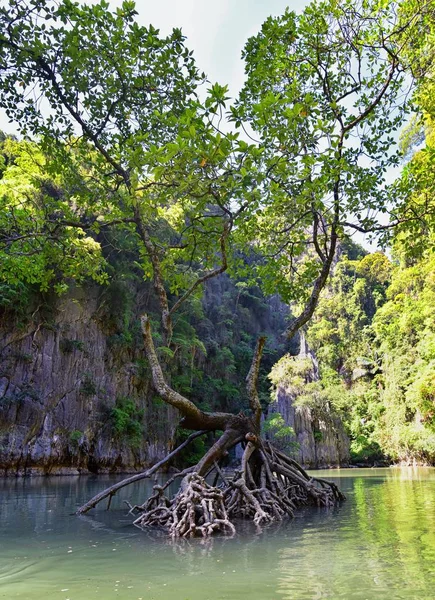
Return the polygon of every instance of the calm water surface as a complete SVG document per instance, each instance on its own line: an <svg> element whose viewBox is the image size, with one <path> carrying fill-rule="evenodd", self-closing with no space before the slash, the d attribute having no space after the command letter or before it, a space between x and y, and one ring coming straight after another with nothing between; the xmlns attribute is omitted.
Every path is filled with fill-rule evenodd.
<svg viewBox="0 0 435 600"><path fill-rule="evenodd" d="M0 480L0 598L35 600L198 600L343 599L347 600L400 599L435 599L435 469L408 469L332 470L327 474L338 483L349 499L335 510L307 509L293 520L258 531L254 527L241 528L234 539L217 538L206 542L198 540L174 543L155 532L145 533L133 527L122 502L127 498L133 501L144 500L148 484L138 485L136 490L126 488L114 500L109 513L102 507L82 517L70 516L77 506L116 479L107 477L73 477Z"/></svg>

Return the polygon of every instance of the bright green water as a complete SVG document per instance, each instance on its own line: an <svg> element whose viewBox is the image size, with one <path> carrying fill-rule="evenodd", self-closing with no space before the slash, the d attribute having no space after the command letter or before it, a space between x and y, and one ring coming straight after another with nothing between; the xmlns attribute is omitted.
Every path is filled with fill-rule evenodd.
<svg viewBox="0 0 435 600"><path fill-rule="evenodd" d="M335 510L308 509L293 520L258 532L252 527L242 529L234 539L195 540L175 543L156 533L145 533L133 527L120 501L131 497L132 491L127 488L108 513L102 508L80 518L69 515L78 505L115 479L70 477L45 479L0 480L0 598L35 600L228 600L369 599L435 599L435 469L410 469L345 470L328 472L328 476L338 482L348 497L347 502ZM135 493L134 501L143 498L147 490L144 486Z"/></svg>

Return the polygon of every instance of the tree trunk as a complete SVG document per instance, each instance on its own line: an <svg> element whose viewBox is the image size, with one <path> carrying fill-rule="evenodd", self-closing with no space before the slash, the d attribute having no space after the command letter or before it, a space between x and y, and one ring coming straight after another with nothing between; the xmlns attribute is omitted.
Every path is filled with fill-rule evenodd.
<svg viewBox="0 0 435 600"><path fill-rule="evenodd" d="M208 536L218 532L234 534L236 530L234 521L240 518L251 519L256 525L293 516L295 510L298 506L310 504L328 507L345 498L335 484L325 480L310 477L301 466L261 438L260 431L261 407L256 388L260 361L265 338L259 339L246 381L251 414L211 413L203 412L192 402L171 388L166 382L153 343L149 321L146 315L141 319L145 350L151 369L154 388L164 401L178 409L183 417L181 421L183 427L198 431L157 465L146 472L129 478L102 492L78 510L79 514L84 513L106 497L111 498L118 489L151 475L160 466L164 465L194 438L208 431L223 430L222 434L196 465L176 475L163 485L155 485L153 495L141 505L131 507L131 511L140 513L133 524L142 527L156 526L165 528L172 537ZM239 443L243 444L244 452L240 469L228 476L223 473L220 464L231 449ZM179 491L173 497L168 497L165 492L177 477L182 479ZM213 486L208 483L212 474L214 478Z"/></svg>

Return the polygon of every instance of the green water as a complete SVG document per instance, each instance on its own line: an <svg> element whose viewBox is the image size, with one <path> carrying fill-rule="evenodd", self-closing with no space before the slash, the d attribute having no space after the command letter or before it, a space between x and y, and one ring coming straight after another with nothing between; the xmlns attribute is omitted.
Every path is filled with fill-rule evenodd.
<svg viewBox="0 0 435 600"><path fill-rule="evenodd" d="M339 484L349 500L334 510L308 509L293 520L258 531L253 527L241 527L234 539L219 538L207 541L172 542L157 532L145 533L133 527L122 503L124 499L141 500L147 492L144 484L133 493L127 487L108 513L102 508L80 518L69 514L82 502L114 480L102 477L94 478L8 479L0 480L0 598L35 600L192 600L347 599L435 599L435 469L331 470L327 475Z"/></svg>

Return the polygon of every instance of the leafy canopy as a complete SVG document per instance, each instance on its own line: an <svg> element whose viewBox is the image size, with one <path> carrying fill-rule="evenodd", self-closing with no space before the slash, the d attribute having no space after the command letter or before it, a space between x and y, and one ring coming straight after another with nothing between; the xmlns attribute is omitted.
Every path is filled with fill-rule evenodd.
<svg viewBox="0 0 435 600"><path fill-rule="evenodd" d="M163 38L153 26L143 27L136 22L134 4L127 1L113 11L104 0L90 7L65 0L25 0L0 8L0 57L2 72L0 105L24 135L33 136L49 182L60 188L67 207L57 198L52 211L46 198L40 216L50 227L33 223L23 230L28 240L49 239L54 230L65 239L44 264L61 262L57 254L66 248L74 266L54 269L50 277L27 274L43 286L88 276L101 279L102 260L83 260L67 246L73 243L81 249L92 239L95 257L107 229L116 227L135 240L144 277L153 279L165 330L171 331L171 315L206 280L230 268L250 283L259 282L267 293L279 293L285 301L301 301L301 314L288 332L292 334L311 317L330 272L339 241L349 229L376 230L378 214L387 211L395 198L384 177L387 168L397 163L393 137L409 107L402 97L409 83L404 71L410 61L402 48L426 23L425 7L415 3L408 13L397 3L330 1L310 4L300 16L288 11L281 17L267 19L260 33L248 40L243 55L246 66L246 84L235 102L230 105L226 87L213 83L202 102L197 92L206 79L197 69L180 29ZM0 249L5 255L15 252L24 225L17 220ZM19 248L25 262L32 248ZM20 201L30 211L22 194Z"/></svg>

